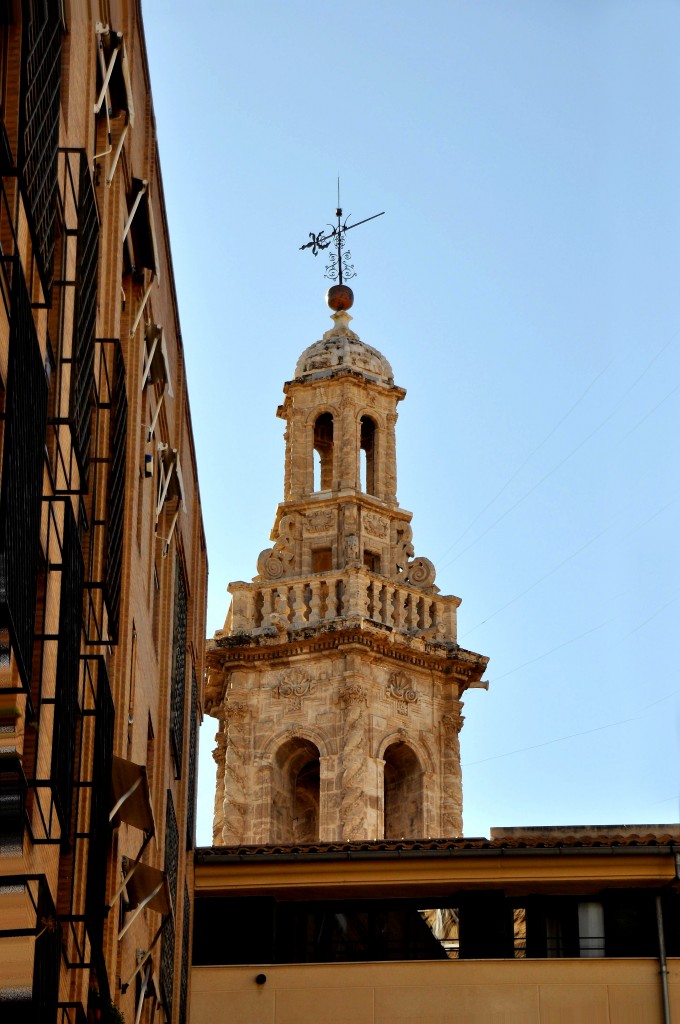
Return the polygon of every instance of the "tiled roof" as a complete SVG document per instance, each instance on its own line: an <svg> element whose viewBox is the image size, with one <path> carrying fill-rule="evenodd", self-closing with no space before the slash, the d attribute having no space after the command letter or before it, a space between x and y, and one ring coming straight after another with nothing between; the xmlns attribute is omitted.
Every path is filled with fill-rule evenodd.
<svg viewBox="0 0 680 1024"><path fill-rule="evenodd" d="M196 850L196 861L207 863L213 860L240 859L263 857L299 858L332 856L336 858L390 854L410 855L475 851L525 850L529 851L545 849L644 848L666 847L680 843L680 826L641 826L638 831L630 831L630 827L619 826L613 828L576 826L563 828L493 830L490 840L484 837L407 840L382 840L301 844L285 844L201 847Z"/></svg>

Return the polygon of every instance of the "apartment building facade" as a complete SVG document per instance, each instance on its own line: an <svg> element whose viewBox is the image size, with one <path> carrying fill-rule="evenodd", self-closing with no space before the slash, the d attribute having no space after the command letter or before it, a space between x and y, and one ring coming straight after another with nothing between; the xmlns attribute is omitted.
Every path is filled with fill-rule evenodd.
<svg viewBox="0 0 680 1024"><path fill-rule="evenodd" d="M191 918L197 731L201 719L207 564L193 435L139 2L64 3L59 0L7 0L0 12L0 692L0 1019L79 1021L116 1019L119 1009L128 1021L186 1020Z"/></svg>

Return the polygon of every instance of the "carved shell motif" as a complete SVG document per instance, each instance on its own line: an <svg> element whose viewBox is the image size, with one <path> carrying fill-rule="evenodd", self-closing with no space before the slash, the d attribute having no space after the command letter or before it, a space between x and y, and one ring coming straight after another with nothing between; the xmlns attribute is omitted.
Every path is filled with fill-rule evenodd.
<svg viewBox="0 0 680 1024"><path fill-rule="evenodd" d="M388 685L386 689L386 696L407 703L415 703L418 699L418 694L410 679L405 673L399 671L391 674L389 677Z"/></svg>

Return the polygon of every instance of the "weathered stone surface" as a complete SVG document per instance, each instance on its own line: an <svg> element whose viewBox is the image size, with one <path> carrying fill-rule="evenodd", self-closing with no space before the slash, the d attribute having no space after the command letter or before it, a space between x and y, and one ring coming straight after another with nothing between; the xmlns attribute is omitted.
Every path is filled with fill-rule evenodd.
<svg viewBox="0 0 680 1024"><path fill-rule="evenodd" d="M458 835L462 828L462 796L458 734L463 721L461 697L467 687L479 685L488 659L457 647L456 612L461 599L438 594L433 562L415 555L409 514L396 501L396 406L406 393L394 384L388 361L349 330L350 315L341 311L333 316L334 327L302 354L278 415L287 421L284 499L277 511L269 548L259 555L254 581L231 583L232 604L225 625L208 648L207 710L221 719L214 841L228 843L299 842Z"/></svg>

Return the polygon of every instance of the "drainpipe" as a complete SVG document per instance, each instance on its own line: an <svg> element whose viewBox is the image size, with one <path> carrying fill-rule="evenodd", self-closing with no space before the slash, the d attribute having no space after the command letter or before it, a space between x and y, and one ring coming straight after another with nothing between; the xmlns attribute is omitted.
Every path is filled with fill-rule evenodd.
<svg viewBox="0 0 680 1024"><path fill-rule="evenodd" d="M663 1004L663 1016L664 1024L671 1024L668 982L668 970L666 957L661 894L656 894L656 911L659 951L659 956L661 983Z"/></svg>

